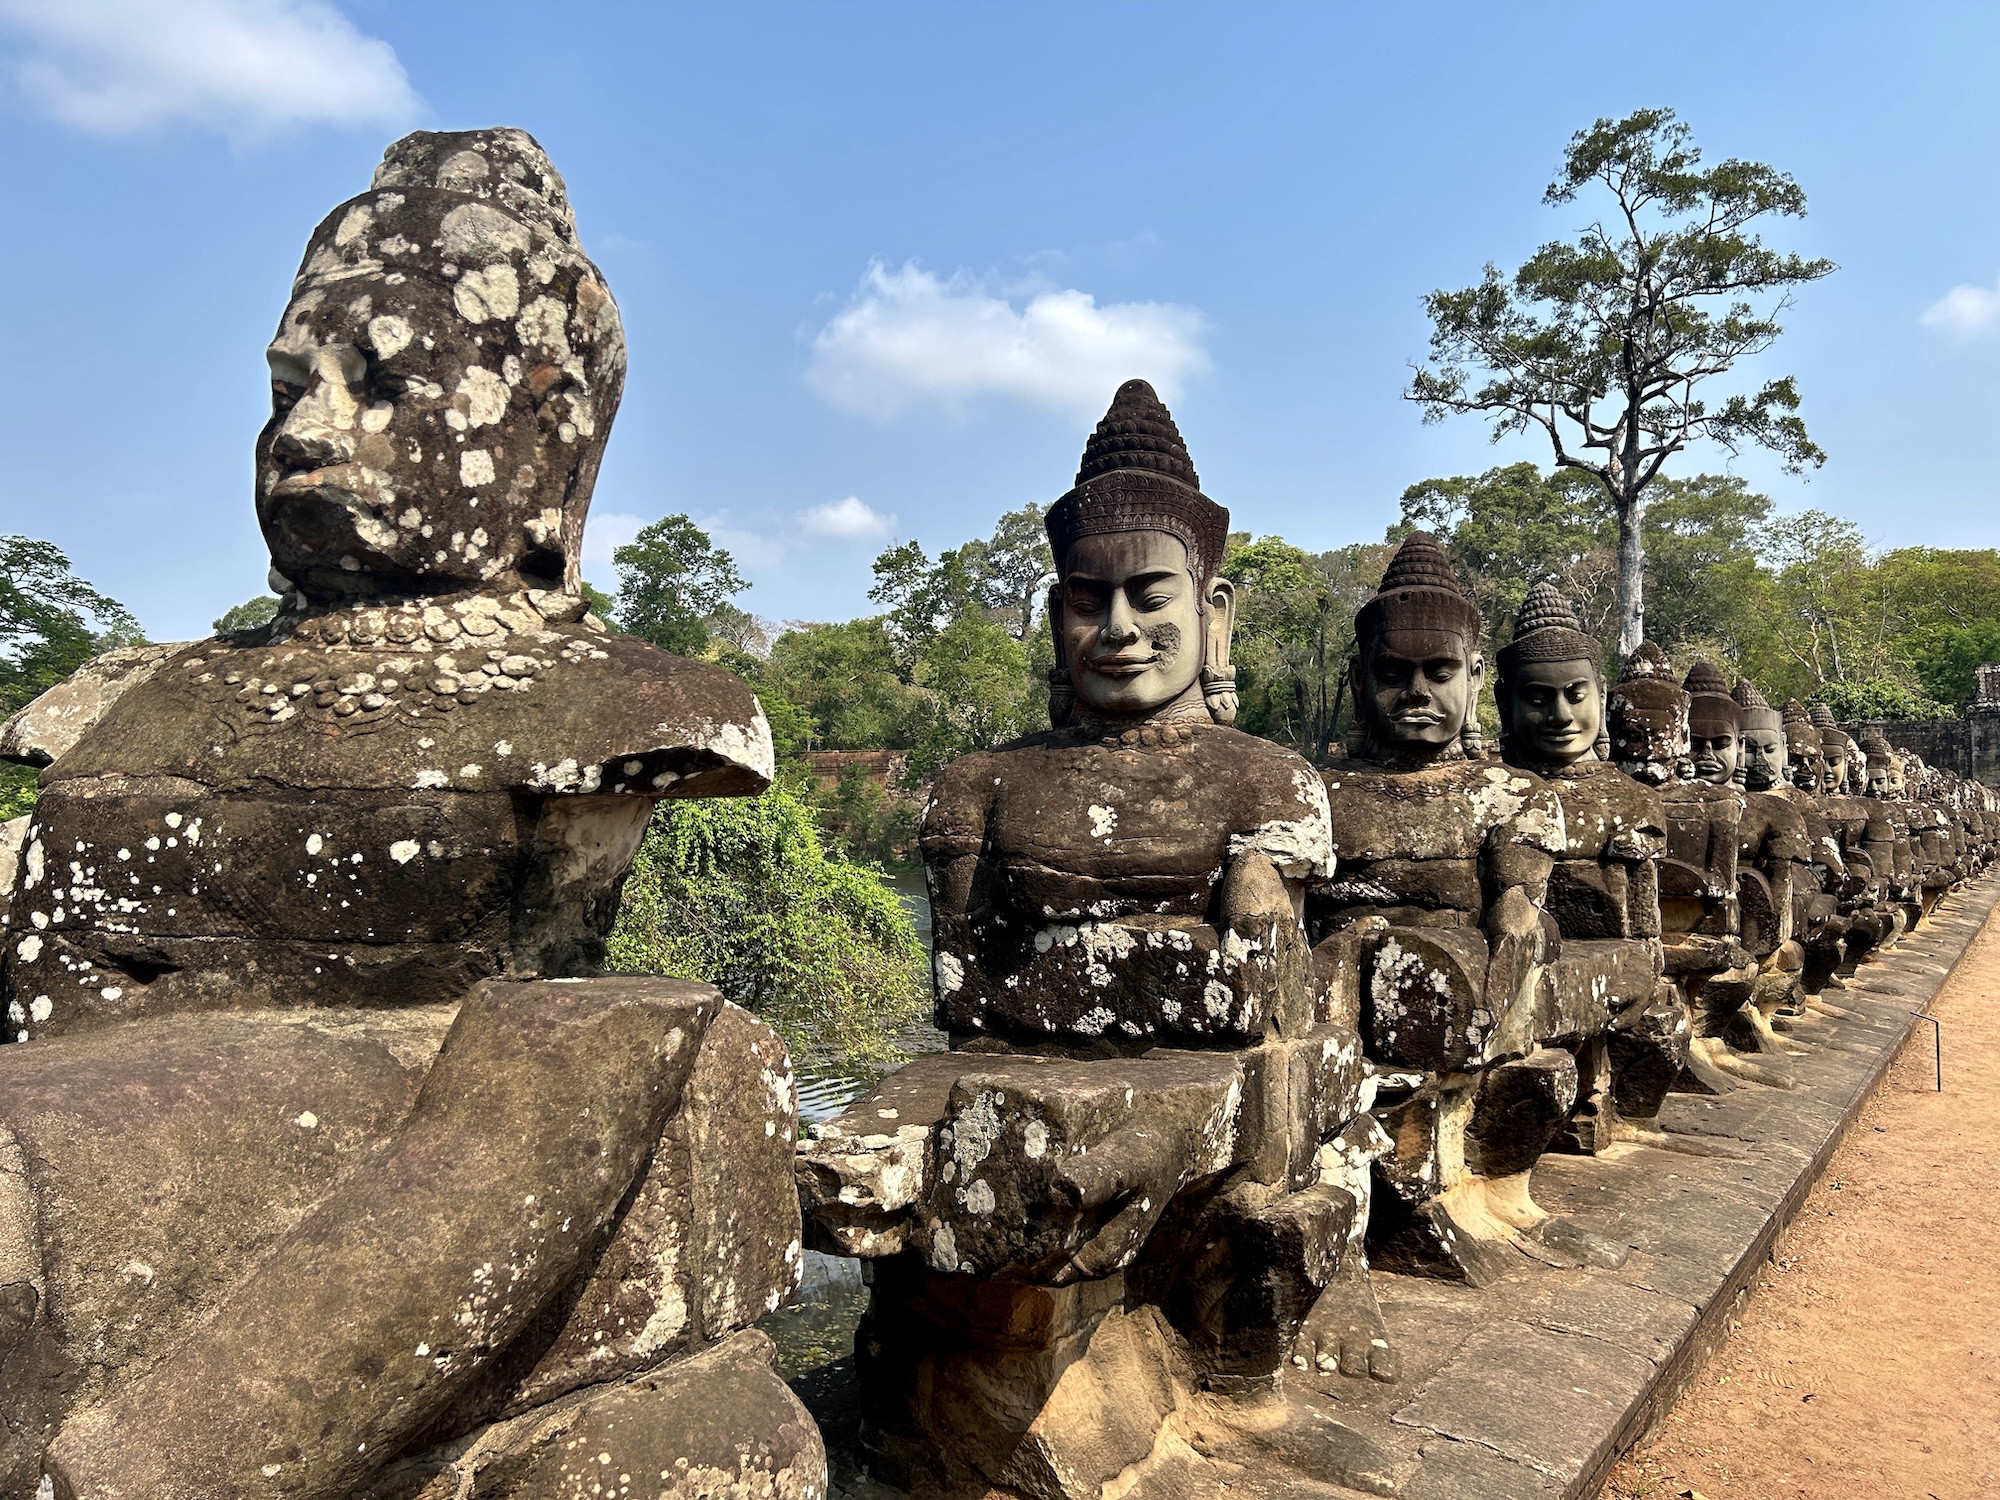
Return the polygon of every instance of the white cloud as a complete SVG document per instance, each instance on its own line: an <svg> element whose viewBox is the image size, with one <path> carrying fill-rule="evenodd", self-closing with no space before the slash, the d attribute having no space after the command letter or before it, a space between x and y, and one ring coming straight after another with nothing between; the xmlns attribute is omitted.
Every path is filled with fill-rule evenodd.
<svg viewBox="0 0 2000 1500"><path fill-rule="evenodd" d="M962 272L946 281L910 262L895 270L872 262L850 302L814 337L808 379L833 405L880 421L925 404L956 413L978 399L996 397L1088 416L1099 415L1120 382L1137 376L1151 380L1169 400L1184 379L1210 367L1202 339L1206 321L1197 309L1177 304L1138 302L1098 305L1092 295L1076 289L1039 291L1020 306Z"/></svg>
<svg viewBox="0 0 2000 1500"><path fill-rule="evenodd" d="M119 136L184 119L240 139L306 124L403 126L421 106L390 44L363 34L327 0L0 0L0 24L30 40L33 49L13 68L18 85L55 120L91 133Z"/></svg>
<svg viewBox="0 0 2000 1500"><path fill-rule="evenodd" d="M806 533L837 539L855 539L887 536L895 529L895 515L878 512L857 497L849 496L837 501L809 507L801 516L801 524Z"/></svg>
<svg viewBox="0 0 2000 1500"><path fill-rule="evenodd" d="M582 566L586 576L601 587L610 587L615 581L613 554L617 548L629 544L650 521L637 515L615 512L593 512L586 520L581 556Z"/></svg>
<svg viewBox="0 0 2000 1500"><path fill-rule="evenodd" d="M790 557L820 541L853 542L886 538L894 532L896 516L877 511L854 495L791 512L770 512L741 516L726 510L691 515L692 521L741 566L755 571L780 567ZM615 550L633 541L641 530L656 519L618 511L592 511L586 526L581 558L584 575L601 588L612 589L616 587Z"/></svg>
<svg viewBox="0 0 2000 1500"><path fill-rule="evenodd" d="M2000 277L1993 286L1958 285L1924 311L1920 319L1924 325L1965 336L1977 336L2000 326Z"/></svg>

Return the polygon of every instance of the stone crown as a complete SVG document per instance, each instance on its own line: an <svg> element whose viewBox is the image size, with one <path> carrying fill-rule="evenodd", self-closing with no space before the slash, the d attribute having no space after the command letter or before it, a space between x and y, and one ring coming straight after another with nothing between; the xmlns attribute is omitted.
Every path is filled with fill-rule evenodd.
<svg viewBox="0 0 2000 1500"><path fill-rule="evenodd" d="M1498 664L1503 674L1518 664L1537 662L1599 661L1601 644L1583 632L1579 618L1552 583L1543 580L1531 588L1519 612L1511 642L1498 652Z"/></svg>
<svg viewBox="0 0 2000 1500"><path fill-rule="evenodd" d="M1442 547L1427 532L1411 532L1388 562L1374 597L1365 603L1356 616L1357 639L1364 642L1389 629L1418 630L1460 634L1475 647L1481 631L1477 606L1464 592Z"/></svg>
<svg viewBox="0 0 2000 1500"><path fill-rule="evenodd" d="M1199 480L1173 418L1147 382L1135 379L1123 383L1086 445L1074 487L1050 507L1044 522L1059 570L1070 548L1080 537L1124 531L1162 531L1178 537L1187 548L1192 571L1203 581L1217 574L1227 542L1229 512L1200 492Z"/></svg>

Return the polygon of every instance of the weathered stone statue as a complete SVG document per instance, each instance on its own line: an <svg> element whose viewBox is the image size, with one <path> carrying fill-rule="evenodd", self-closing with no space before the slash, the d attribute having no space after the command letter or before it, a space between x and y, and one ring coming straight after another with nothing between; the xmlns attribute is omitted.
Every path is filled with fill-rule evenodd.
<svg viewBox="0 0 2000 1500"><path fill-rule="evenodd" d="M1821 739L1823 770L1816 805L1839 840L1852 885L1858 883L1843 905L1849 921L1839 973L1848 974L1875 949L1892 944L1903 929L1904 917L1894 893L1894 833L1884 809L1878 803L1855 793L1856 786L1865 783L1865 768L1858 745L1838 726L1826 705L1816 705L1810 712L1809 721Z"/></svg>
<svg viewBox="0 0 2000 1500"><path fill-rule="evenodd" d="M1828 987L1842 987L1837 972L1844 959L1844 947L1853 923L1848 902L1864 888L1864 882L1848 871L1838 834L1821 810L1819 794L1825 780L1825 762L1820 734L1798 700L1787 700L1780 714L1786 764L1784 780L1770 789L1773 795L1783 797L1798 813L1806 825L1812 879L1803 904L1796 907L1804 961L1800 982L1806 997L1817 997Z"/></svg>
<svg viewBox="0 0 2000 1500"><path fill-rule="evenodd" d="M1757 974L1754 960L1741 943L1738 873L1739 834L1743 805L1732 786L1739 716L1732 698L1709 690L1701 707L1699 758L1697 762L1694 695L1675 681L1671 666L1655 644L1646 641L1627 658L1609 700L1613 762L1634 779L1658 789L1667 817L1667 850L1659 868L1665 973L1679 988L1692 1026L1689 1051L1678 1085L1718 1092L1734 1087L1730 1073L1754 1065L1736 1060L1707 1018L1712 1008L1730 1016L1747 1003Z"/></svg>
<svg viewBox="0 0 2000 1500"><path fill-rule="evenodd" d="M1665 813L1656 793L1611 765L1600 644L1587 635L1552 585L1540 583L1528 592L1510 643L1498 652L1495 687L1504 759L1545 779L1562 805L1565 846L1548 879L1546 909L1561 931L1561 950L1542 969L1550 1013L1575 1030L1559 1040L1578 1058L1579 1100L1567 1128L1579 1148L1594 1152L1632 1131L1621 1123L1621 1109L1639 1129L1651 1124L1686 1059L1687 1020L1677 992L1662 979L1658 867L1665 845Z"/></svg>
<svg viewBox="0 0 2000 1500"><path fill-rule="evenodd" d="M1790 760L1784 744L1782 715L1749 680L1739 678L1730 694L1740 713L1736 780L1745 804L1739 827L1739 900L1745 943L1758 959L1759 973L1736 1042L1748 1050L1776 1053L1786 1050L1772 1026L1773 1016L1798 1014L1803 1005L1804 944L1820 882L1811 867L1812 843L1803 814L1773 789L1781 786Z"/></svg>
<svg viewBox="0 0 2000 1500"><path fill-rule="evenodd" d="M1549 1221L1528 1195L1528 1173L1577 1100L1577 1060L1556 1042L1602 1029L1602 1013L1565 1016L1563 986L1546 987L1544 969L1561 942L1544 908L1553 862L1569 850L1560 799L1538 776L1468 755L1483 674L1478 613L1434 540L1418 532L1403 542L1356 621L1356 653L1349 665L1361 731L1354 752L1325 769L1339 870L1311 896L1308 915L1322 953L1341 952L1363 975L1363 1034L1379 1074L1376 1111L1396 1146L1378 1167L1391 1192L1375 1197L1369 1244L1380 1263L1484 1282L1515 1261L1515 1247L1544 1257L1598 1252L1565 1224Z"/></svg>
<svg viewBox="0 0 2000 1500"><path fill-rule="evenodd" d="M872 1260L870 1307L857 1338L865 1449L875 1473L921 1490L1091 1495L1126 1471L1142 1481L1201 1425L1258 1447L1251 1430L1277 1425L1305 1445L1292 1453L1330 1477L1370 1462L1327 1418L1292 1416L1283 1376L1395 1375L1360 1248L1379 1132L1366 1114L1352 975L1317 970L1298 914L1308 885L1331 871L1325 792L1312 768L1292 752L1227 727L1232 586L1218 574L1228 514L1205 496L1171 417L1143 381L1124 384L1086 448L1075 485L1046 516L1059 579L1048 599L1059 664L1058 728L951 763L939 775L921 834L934 918L937 1017L954 1050L909 1064L801 1145L800 1182L819 1247Z"/></svg>
<svg viewBox="0 0 2000 1500"><path fill-rule="evenodd" d="M284 606L269 627L88 667L7 726L7 750L47 765L22 845L3 970L12 1044L0 1058L0 1493L87 1497L568 1496L622 1472L669 1475L661 1493L705 1494L714 1475L805 1496L825 1484L820 1440L747 1325L790 1291L800 1259L789 1162L794 1110L788 1060L777 1036L701 984L592 974L649 811L658 798L758 792L772 773L769 735L754 697L736 678L609 632L586 614L576 571L582 525L625 371L617 307L577 243L560 177L528 135L494 130L408 136L390 149L370 191L334 210L314 235L270 355L274 412L257 445L257 506Z"/></svg>

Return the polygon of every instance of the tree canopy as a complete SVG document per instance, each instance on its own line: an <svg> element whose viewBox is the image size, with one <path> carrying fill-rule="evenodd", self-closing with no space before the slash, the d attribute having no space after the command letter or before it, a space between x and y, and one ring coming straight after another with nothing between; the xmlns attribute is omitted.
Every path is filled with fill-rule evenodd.
<svg viewBox="0 0 2000 1500"><path fill-rule="evenodd" d="M1792 376L1776 376L1716 401L1700 393L1707 384L1775 344L1790 290L1832 273L1833 262L1769 249L1751 226L1764 217L1803 217L1806 197L1792 177L1766 165L1732 158L1705 168L1688 126L1667 109L1641 109L1620 120L1603 119L1573 137L1543 204L1565 207L1590 192L1606 209L1570 242L1546 242L1508 278L1490 263L1474 287L1432 292L1424 302L1433 324L1427 365L1417 371L1406 394L1432 422L1457 413L1483 415L1495 436L1539 430L1550 443L1556 466L1587 475L1602 488L1618 524L1618 629L1620 650L1631 651L1645 634L1642 521L1645 495L1670 460L1697 441L1712 441L1733 454L1747 444L1775 451L1791 473L1825 461L1798 414L1800 401Z"/></svg>
<svg viewBox="0 0 2000 1500"><path fill-rule="evenodd" d="M710 619L748 586L729 552L717 546L686 514L672 514L642 529L631 542L614 550L613 559L619 582L614 618L621 629L682 656L700 656L707 650L711 636Z"/></svg>
<svg viewBox="0 0 2000 1500"><path fill-rule="evenodd" d="M825 847L813 805L797 779L785 774L760 798L664 801L656 812L626 885L621 914L610 943L610 966L618 971L659 973L704 980L778 1028L797 1057L865 1063L891 1059L896 1034L921 1017L927 996L925 956L911 917L874 867L845 859Z"/></svg>

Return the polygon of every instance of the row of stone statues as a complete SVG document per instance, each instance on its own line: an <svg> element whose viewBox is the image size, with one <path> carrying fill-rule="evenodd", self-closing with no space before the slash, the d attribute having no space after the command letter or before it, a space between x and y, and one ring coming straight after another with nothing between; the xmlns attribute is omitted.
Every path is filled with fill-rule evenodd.
<svg viewBox="0 0 2000 1500"><path fill-rule="evenodd" d="M796 1091L780 1039L704 984L598 973L625 874L658 799L756 794L774 772L768 726L742 682L610 631L586 610L577 570L584 515L625 374L618 309L578 243L561 179L529 136L492 130L408 136L314 234L269 355L274 412L257 444L257 509L283 605L267 627L104 657L0 726L0 753L44 767L38 808L0 833L0 1493L62 1500L825 1495L825 1446L752 1324L792 1294L810 1243L869 1263L871 1306L857 1338L867 1464L911 1491L1045 1496L1143 1492L1162 1456L1373 1484L1386 1461L1325 1409L1347 1380L1398 1378L1370 1264L1484 1282L1514 1263L1616 1264L1625 1248L1536 1208L1530 1174L1546 1150L1692 1149L1658 1125L1667 1092L1783 1085L1841 978L1991 856L1994 798L1696 668L1679 682L1649 646L1606 683L1599 649L1550 588L1535 589L1494 665L1501 755L1480 744L1481 621L1434 542L1411 536L1356 621L1356 742L1324 767L1236 730L1226 512L1204 495L1173 420L1142 381L1123 386L1047 524L1056 560L1051 731L944 768L923 821L944 1054L916 1060L798 1145Z"/></svg>
<svg viewBox="0 0 2000 1500"><path fill-rule="evenodd" d="M916 1492L1095 1495L1187 1456L1378 1488L1391 1465L1323 1400L1346 1378L1397 1379L1399 1361L1370 1290L1370 1266L1486 1283L1521 1261L1618 1266L1630 1249L1536 1207L1530 1174L1546 1150L1701 1149L1658 1124L1668 1091L1790 1085L1787 1061L1831 1008L1820 996L1991 856L2000 825L1994 796L1764 697L1699 662L1678 682L1657 647L1642 646L1607 683L1601 648L1549 584L1534 587L1494 664L1500 755L1481 744L1482 621L1436 542L1419 532L1403 541L1355 622L1353 742L1323 766L1233 729L1232 585L1218 573L1228 514L1204 495L1172 419L1143 381L1121 387L1047 525L1059 575L1048 602L1058 647L1052 730L948 765L938 776L921 832L934 916L937 1015L952 1050L901 1069L800 1148L809 1245L871 1261L869 1309L857 1340L865 1456L877 1475Z"/></svg>

